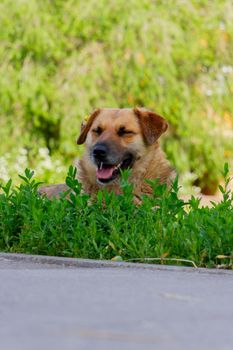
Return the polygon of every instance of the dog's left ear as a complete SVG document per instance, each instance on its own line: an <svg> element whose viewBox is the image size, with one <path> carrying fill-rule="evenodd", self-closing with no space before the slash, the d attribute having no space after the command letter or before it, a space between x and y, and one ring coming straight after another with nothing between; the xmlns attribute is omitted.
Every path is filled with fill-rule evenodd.
<svg viewBox="0 0 233 350"><path fill-rule="evenodd" d="M138 118L145 139L148 144L151 145L157 141L157 140L161 135L163 133L167 130L168 126L168 124L164 118L154 112L148 111L145 109L134 108L134 112Z"/></svg>
<svg viewBox="0 0 233 350"><path fill-rule="evenodd" d="M90 116L86 122L82 122L81 127L81 132L77 140L77 144L83 144L85 142L88 132L89 131L94 120L100 112L100 109L96 109Z"/></svg>

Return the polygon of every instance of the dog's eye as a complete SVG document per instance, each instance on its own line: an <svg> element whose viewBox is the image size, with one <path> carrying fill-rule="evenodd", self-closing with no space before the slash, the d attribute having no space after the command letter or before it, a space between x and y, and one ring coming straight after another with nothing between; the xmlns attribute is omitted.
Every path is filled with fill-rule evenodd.
<svg viewBox="0 0 233 350"><path fill-rule="evenodd" d="M122 136L127 134L128 135L132 135L136 133L132 132L134 131L128 130L124 127L120 127L117 133L118 133L119 136Z"/></svg>
<svg viewBox="0 0 233 350"><path fill-rule="evenodd" d="M97 128L92 129L92 132L98 135L100 135L102 132L103 131L101 127L97 127Z"/></svg>

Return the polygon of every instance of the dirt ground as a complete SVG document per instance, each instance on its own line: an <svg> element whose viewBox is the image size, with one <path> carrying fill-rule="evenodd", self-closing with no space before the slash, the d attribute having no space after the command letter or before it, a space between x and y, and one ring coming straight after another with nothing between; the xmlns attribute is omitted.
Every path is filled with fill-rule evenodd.
<svg viewBox="0 0 233 350"><path fill-rule="evenodd" d="M222 199L222 194L219 189L218 192L214 195L205 195L200 193L195 197L201 198L201 205L203 206L207 206L211 207L212 206L212 202L216 202L217 203L221 201ZM231 190L233 193L233 174L231 177L231 180L228 186L228 190ZM182 199L183 199L186 201L190 199L190 195L182 195ZM222 186L224 185L222 184L221 184Z"/></svg>

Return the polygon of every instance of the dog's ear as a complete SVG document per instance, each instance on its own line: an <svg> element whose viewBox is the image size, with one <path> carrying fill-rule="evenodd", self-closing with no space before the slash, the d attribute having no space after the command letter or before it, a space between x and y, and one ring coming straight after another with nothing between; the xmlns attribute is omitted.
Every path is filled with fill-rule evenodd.
<svg viewBox="0 0 233 350"><path fill-rule="evenodd" d="M82 122L81 127L81 132L77 140L77 144L83 144L85 142L87 135L94 120L100 112L100 109L96 109L90 116L87 121Z"/></svg>
<svg viewBox="0 0 233 350"><path fill-rule="evenodd" d="M161 135L163 133L167 130L168 126L168 124L164 118L157 114L153 112L146 110L147 109L134 108L134 112L138 118L142 131L144 137L147 143L150 145L157 141L157 140Z"/></svg>

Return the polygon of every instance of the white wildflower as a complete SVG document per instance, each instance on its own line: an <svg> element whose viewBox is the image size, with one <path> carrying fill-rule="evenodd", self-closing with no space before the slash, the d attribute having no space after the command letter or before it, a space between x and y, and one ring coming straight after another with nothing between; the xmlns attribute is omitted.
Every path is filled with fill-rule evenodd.
<svg viewBox="0 0 233 350"><path fill-rule="evenodd" d="M6 158L7 157L0 157L0 180L4 182L8 181L10 177L8 172L9 166L8 162Z"/></svg>
<svg viewBox="0 0 233 350"><path fill-rule="evenodd" d="M233 72L233 67L231 66L229 66L225 65L224 67L223 65L221 69L224 74L229 74Z"/></svg>
<svg viewBox="0 0 233 350"><path fill-rule="evenodd" d="M45 147L43 148L39 148L38 152L40 157L45 158L49 157L49 149Z"/></svg>
<svg viewBox="0 0 233 350"><path fill-rule="evenodd" d="M213 95L213 91L211 89L207 89L206 88L205 93L207 96L212 96Z"/></svg>

